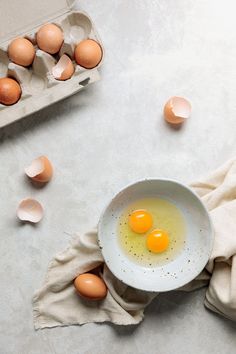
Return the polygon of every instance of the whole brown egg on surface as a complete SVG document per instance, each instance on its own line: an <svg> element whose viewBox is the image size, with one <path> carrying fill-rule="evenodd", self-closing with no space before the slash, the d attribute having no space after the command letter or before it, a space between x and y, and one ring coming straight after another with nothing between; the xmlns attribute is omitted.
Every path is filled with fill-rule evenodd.
<svg viewBox="0 0 236 354"><path fill-rule="evenodd" d="M74 281L74 285L77 291L81 296L90 300L101 300L105 298L107 294L107 288L105 282L99 277L98 276L91 273L86 273L79 275Z"/></svg>
<svg viewBox="0 0 236 354"><path fill-rule="evenodd" d="M4 77L6 78L0 78L0 104L9 105L15 104L20 98L21 96L21 88L17 81L11 78Z"/></svg>
<svg viewBox="0 0 236 354"><path fill-rule="evenodd" d="M95 40L89 39L81 41L76 47L75 50L75 59L78 65L88 69L91 69L95 67L99 64L102 59L103 54L102 49L99 43L98 44Z"/></svg>
<svg viewBox="0 0 236 354"><path fill-rule="evenodd" d="M10 60L15 63L22 66L27 66L31 65L34 59L35 55L35 49L33 45L28 39L24 38L17 38L12 41L8 47L8 55Z"/></svg>
<svg viewBox="0 0 236 354"><path fill-rule="evenodd" d="M58 25L48 23L48 24L43 25L38 31L36 35L36 39L38 47L42 50L50 54L56 54L60 49L62 45L64 39L62 30L57 26Z"/></svg>

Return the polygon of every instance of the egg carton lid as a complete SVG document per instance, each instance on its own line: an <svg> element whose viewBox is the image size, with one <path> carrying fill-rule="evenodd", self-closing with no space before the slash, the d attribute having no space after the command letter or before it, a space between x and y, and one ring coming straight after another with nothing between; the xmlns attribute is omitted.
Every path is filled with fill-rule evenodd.
<svg viewBox="0 0 236 354"><path fill-rule="evenodd" d="M43 23L53 21L56 17L60 16L69 11L70 11L75 1L75 0L6 0L0 0L0 43L6 42L10 39L30 31L39 26Z"/></svg>

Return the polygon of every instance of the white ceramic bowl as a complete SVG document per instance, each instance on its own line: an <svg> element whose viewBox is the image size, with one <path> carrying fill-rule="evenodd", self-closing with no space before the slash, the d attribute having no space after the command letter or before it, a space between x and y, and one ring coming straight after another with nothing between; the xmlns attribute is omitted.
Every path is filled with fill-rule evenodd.
<svg viewBox="0 0 236 354"><path fill-rule="evenodd" d="M98 237L104 259L111 272L119 279L125 283L135 288L149 291L160 292L172 290L180 287L186 284L196 277L204 268L210 256L212 250L214 237L211 221L208 213L205 207L197 195L189 188L173 180L161 179L142 180L125 188L114 197L101 216L98 229ZM117 225L119 217L122 212L128 205L134 201L146 197L159 197L167 200L174 204L182 213L185 219L186 227L186 242L182 251L175 260L162 266L152 268L141 265L132 261L123 251L118 242Z"/></svg>

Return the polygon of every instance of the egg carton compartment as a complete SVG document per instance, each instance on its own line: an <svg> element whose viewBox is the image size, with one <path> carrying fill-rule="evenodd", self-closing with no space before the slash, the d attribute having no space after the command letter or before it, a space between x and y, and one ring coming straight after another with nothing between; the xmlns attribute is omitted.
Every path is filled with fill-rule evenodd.
<svg viewBox="0 0 236 354"><path fill-rule="evenodd" d="M104 55L104 50L98 35L90 18L85 12L70 11L51 19L50 22L56 25L62 29L64 36L64 41L60 50L56 55L48 54L37 47L36 38L36 34L41 26L50 21L44 21L26 32L19 35L14 35L6 41L0 43L0 77L10 77L16 79L21 86L22 92L20 100L15 104L11 106L7 106L0 104L0 127L7 125L62 99L71 95L79 91L89 84L99 80L100 76L97 68L102 64L103 58L96 68L91 69L87 69L78 65L74 59L74 54L75 46L84 39L92 39L98 42L102 49ZM16 64L10 61L7 53L8 47L12 40L20 36L29 39L35 47L36 52L34 60L31 66L25 67ZM52 69L63 54L68 55L72 60L75 70L71 78L65 81L57 80L52 73Z"/></svg>

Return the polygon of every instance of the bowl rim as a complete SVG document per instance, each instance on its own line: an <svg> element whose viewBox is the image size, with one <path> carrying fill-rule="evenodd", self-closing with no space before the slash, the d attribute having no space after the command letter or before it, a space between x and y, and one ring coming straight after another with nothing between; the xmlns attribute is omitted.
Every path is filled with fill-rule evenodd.
<svg viewBox="0 0 236 354"><path fill-rule="evenodd" d="M168 178L158 178L151 177L149 178L144 178L130 183L126 185L117 192L104 207L99 219L97 230L98 230L97 236L98 238L98 242L104 261L104 262L114 276L123 283L133 288L137 289L141 291L154 292L160 293L179 289L184 286L188 284L198 276L204 269L209 261L210 257L209 256L203 267L198 274L193 276L187 283L185 282L179 286L171 287L166 290L147 290L136 287L128 282L120 279L119 275L114 272L106 262L106 259L104 253L100 236L102 231L101 225L105 214L107 210L110 206L116 197L117 198L121 194L128 188L143 182L161 181L176 184L187 191L195 196L198 201L205 212L207 216L209 223L209 235L211 243L210 242L209 252L210 256L212 254L214 243L214 229L212 220L209 212L199 196L196 192L187 185L174 179Z"/></svg>

